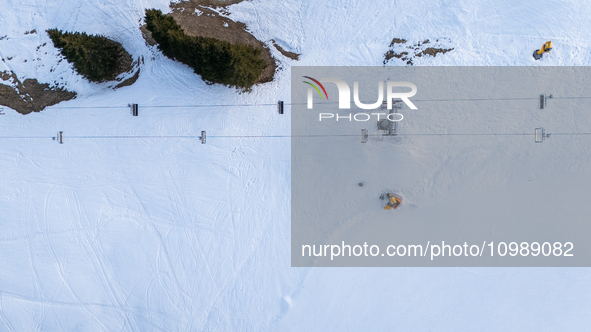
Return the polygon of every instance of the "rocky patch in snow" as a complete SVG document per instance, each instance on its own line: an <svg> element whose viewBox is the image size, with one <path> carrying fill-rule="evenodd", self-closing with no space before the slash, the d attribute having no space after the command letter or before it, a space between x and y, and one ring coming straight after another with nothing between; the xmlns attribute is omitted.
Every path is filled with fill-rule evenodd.
<svg viewBox="0 0 591 332"><path fill-rule="evenodd" d="M391 43L388 50L384 55L384 59L383 64L385 65L393 59L399 59L409 65L413 65L413 60L418 57L429 56L435 57L438 54L444 54L455 49L453 48L449 48L451 41L446 38L439 38L434 40L427 39L413 43L401 38L394 38Z"/></svg>
<svg viewBox="0 0 591 332"><path fill-rule="evenodd" d="M74 99L77 96L75 92L68 91L63 88L52 87L48 84L44 83L40 83L35 79L25 79L22 83L13 72L5 71L0 73L0 100L0 104L11 108L22 114L27 114L33 112L38 112L49 106L57 104L63 101Z"/></svg>

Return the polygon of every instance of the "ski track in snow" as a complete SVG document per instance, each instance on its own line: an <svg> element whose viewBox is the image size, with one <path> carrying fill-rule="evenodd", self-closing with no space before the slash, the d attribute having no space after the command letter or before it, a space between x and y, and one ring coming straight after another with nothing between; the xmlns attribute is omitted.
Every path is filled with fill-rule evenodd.
<svg viewBox="0 0 591 332"><path fill-rule="evenodd" d="M443 55L413 59L416 66L463 65L591 65L589 50L591 11L585 2L437 1L288 1L252 0L230 7L231 18L246 23L250 32L266 43L281 62L275 81L255 88L248 95L218 85L208 86L186 66L165 58L157 49L146 46L138 27L146 7L169 11L167 0L83 1L2 0L0 18L0 44L0 71L11 70L21 79L33 78L78 92L78 98L25 117L7 108L0 118L1 136L43 136L39 139L2 139L0 158L0 331L294 331L377 330L584 331L590 324L591 286L589 269L483 268L365 268L290 268L290 142L288 138L223 138L228 135L290 135L289 106L281 117L274 106L197 108L153 108L158 105L239 104L290 102L290 65L381 65L392 38L406 38L409 42L448 37L455 50ZM485 179L481 166L493 159L500 165L526 160L529 155L515 147L515 156L487 143L461 141L462 149L442 149L427 159L425 141L408 137L398 153L418 159L418 167L406 165L410 176L399 183L416 211L449 190L469 192L492 185L496 179ZM108 83L90 84L74 73L71 65L61 60L44 30L54 28L103 34L121 43L135 58L145 58L136 84L113 91ZM558 150L544 173L515 168L508 179L555 177L567 171L575 177L589 172L590 154ZM199 136L202 129L211 137L204 146L195 138L87 139L73 136L138 135ZM302 56L298 62L283 58L269 42L274 38ZM553 41L554 51L538 63L530 55L548 39ZM560 125L575 131L585 131L575 120L587 113L583 110L565 116ZM588 137L563 138L577 151L588 151ZM493 131L472 118L463 123L464 128ZM130 117L126 104L140 103L140 117ZM63 129L65 143L61 146L49 138ZM520 128L527 119L517 124L507 121L507 128ZM86 106L117 107L101 109L65 108ZM509 170L499 169L493 175L498 179ZM450 146L451 139L440 143L440 147ZM548 140L546 148L559 146Z"/></svg>

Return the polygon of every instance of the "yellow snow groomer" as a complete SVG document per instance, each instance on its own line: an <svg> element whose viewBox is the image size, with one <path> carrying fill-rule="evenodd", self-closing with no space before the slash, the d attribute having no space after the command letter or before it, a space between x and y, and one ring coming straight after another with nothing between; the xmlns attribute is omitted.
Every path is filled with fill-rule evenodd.
<svg viewBox="0 0 591 332"><path fill-rule="evenodd" d="M534 50L533 57L536 59L534 60L538 60L541 59L544 53L549 53L552 48L552 43L553 42L549 41L545 43L544 44L542 48L535 51Z"/></svg>
<svg viewBox="0 0 591 332"><path fill-rule="evenodd" d="M384 208L386 210L390 210L395 209L401 204L402 198L388 193L387 195L386 193L386 198L389 200Z"/></svg>

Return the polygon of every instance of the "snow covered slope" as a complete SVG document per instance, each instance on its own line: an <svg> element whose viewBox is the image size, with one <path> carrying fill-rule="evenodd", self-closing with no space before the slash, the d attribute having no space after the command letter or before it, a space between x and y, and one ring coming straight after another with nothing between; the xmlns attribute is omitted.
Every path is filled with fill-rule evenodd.
<svg viewBox="0 0 591 332"><path fill-rule="evenodd" d="M232 89L204 84L188 67L171 61L145 44L138 27L145 8L167 9L168 1L77 1L1 0L0 9L0 55L0 71L11 70L21 78L36 78L41 82L55 82L79 93L76 99L24 117L9 109L0 118L2 144L0 155L0 331L139 331L235 331L418 330L441 331L474 330L585 331L591 323L591 274L589 269L530 269L290 268L290 139L283 137L221 137L226 136L275 136L290 135L289 111L280 117L274 105L279 100L290 101L290 65L380 65L393 37L415 41L438 37L450 39L455 49L441 56L418 58L414 65L589 65L591 9L585 2L563 1L476 1L289 1L253 0L230 7L232 18L246 23L256 37L266 42L273 38L288 50L303 54L298 63L283 57L271 46L282 67L274 82L253 88L252 94L238 94ZM105 84L91 84L74 74L70 65L58 59L45 30L51 28L101 33L121 43L134 58L145 57L137 83L114 91ZM553 53L536 63L530 54L547 40L553 40ZM588 164L581 162L570 178L589 173ZM130 116L127 103L140 103L139 118ZM457 174L462 165L448 164L441 173ZM268 104L259 106L161 107L153 106L235 105ZM49 139L59 131L65 132L63 146ZM197 137L202 129L208 132L208 143L202 146ZM519 165L505 171L513 175L528 172ZM108 138L104 136L145 136L140 138ZM581 139L579 149L590 143ZM481 173L470 174L477 182Z"/></svg>

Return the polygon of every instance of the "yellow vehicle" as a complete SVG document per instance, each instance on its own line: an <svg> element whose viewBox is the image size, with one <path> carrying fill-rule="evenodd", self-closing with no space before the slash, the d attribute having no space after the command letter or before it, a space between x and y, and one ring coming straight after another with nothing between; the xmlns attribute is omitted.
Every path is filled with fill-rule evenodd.
<svg viewBox="0 0 591 332"><path fill-rule="evenodd" d="M401 202L402 202L402 198L389 193L383 195L379 198L383 199L387 198L389 200L384 208L386 210L390 210L395 209L400 206Z"/></svg>
<svg viewBox="0 0 591 332"><path fill-rule="evenodd" d="M534 60L538 60L541 59L544 53L549 53L552 49L552 43L553 42L549 41L545 43L544 44L542 48L535 51L534 50L533 57L536 59Z"/></svg>

